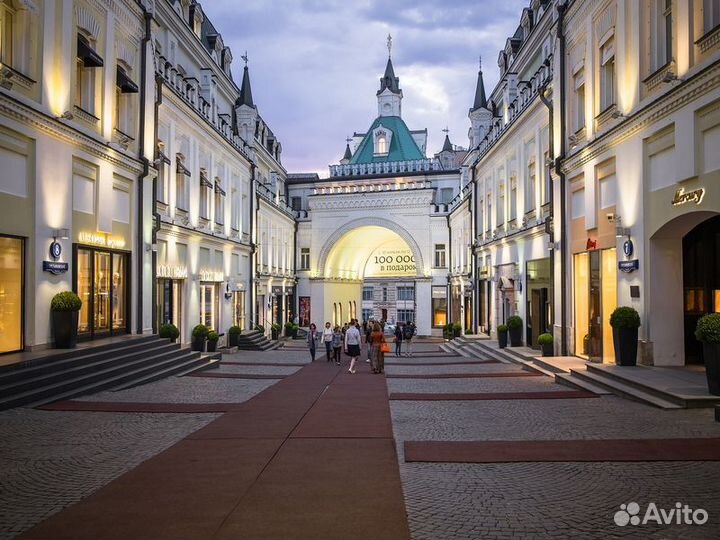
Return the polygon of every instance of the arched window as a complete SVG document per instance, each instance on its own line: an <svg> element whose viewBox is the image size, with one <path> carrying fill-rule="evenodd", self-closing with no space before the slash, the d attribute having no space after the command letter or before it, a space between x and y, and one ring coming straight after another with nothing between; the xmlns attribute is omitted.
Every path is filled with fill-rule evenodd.
<svg viewBox="0 0 720 540"><path fill-rule="evenodd" d="M387 139L384 133L378 135L376 143L377 149L376 154L388 154L387 143Z"/></svg>

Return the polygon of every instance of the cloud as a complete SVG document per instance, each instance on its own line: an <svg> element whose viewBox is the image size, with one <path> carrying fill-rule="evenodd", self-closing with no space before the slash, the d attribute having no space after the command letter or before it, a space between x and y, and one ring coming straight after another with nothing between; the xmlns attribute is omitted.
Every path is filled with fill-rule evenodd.
<svg viewBox="0 0 720 540"><path fill-rule="evenodd" d="M448 125L452 142L467 147L468 109L472 103L477 74L477 57L482 54L487 93L497 82L496 58L506 39L517 27L523 7L528 6L528 0L455 0L451 3L429 0L315 0L285 1L255 0L240 4L235 0L212 0L203 3L203 8L235 55L234 76L239 85L242 74L241 54L248 50L253 96L261 114L283 144L283 163L289 172L316 172L326 177L328 164L337 163L343 154L346 137L355 131L364 132L377 115L376 93L387 58L386 35L393 34L393 63L404 93L403 116L411 130L428 128L428 155L441 149L444 136L442 129Z"/></svg>

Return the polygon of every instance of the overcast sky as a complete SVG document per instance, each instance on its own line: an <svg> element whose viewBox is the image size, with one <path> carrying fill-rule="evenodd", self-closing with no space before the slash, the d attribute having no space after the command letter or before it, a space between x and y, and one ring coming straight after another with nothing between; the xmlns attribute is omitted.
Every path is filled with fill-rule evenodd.
<svg viewBox="0 0 720 540"><path fill-rule="evenodd" d="M327 177L327 166L338 162L344 151L346 138L354 132L365 132L377 115L376 93L387 59L386 36L390 33L393 39L392 60L403 94L403 118L411 129L428 129L428 156L438 152L443 144L443 128L449 127L451 142L467 148L468 110L473 100L478 68L478 57L482 54L484 78L488 95L498 80L497 55L519 23L522 9L530 4L528 0L332 0L205 0L201 5L234 53L233 70L237 85L241 83L243 62L240 57L247 50L254 100L260 113L284 146L282 160L288 172L314 172Z"/></svg>

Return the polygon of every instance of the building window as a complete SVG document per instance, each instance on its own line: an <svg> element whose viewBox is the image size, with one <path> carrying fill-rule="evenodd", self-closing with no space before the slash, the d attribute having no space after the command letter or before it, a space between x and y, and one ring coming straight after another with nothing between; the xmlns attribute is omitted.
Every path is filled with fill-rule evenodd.
<svg viewBox="0 0 720 540"><path fill-rule="evenodd" d="M574 77L575 98L574 101L573 130L575 132L582 130L585 126L586 121L585 118L585 86L584 71L582 68Z"/></svg>
<svg viewBox="0 0 720 540"><path fill-rule="evenodd" d="M453 199L453 192L454 192L453 188L442 188L440 191L440 200L441 204L446 204L450 203Z"/></svg>
<svg viewBox="0 0 720 540"><path fill-rule="evenodd" d="M310 248L301 248L300 259L300 270L309 270L310 266Z"/></svg>
<svg viewBox="0 0 720 540"><path fill-rule="evenodd" d="M388 154L388 142L387 135L385 131L379 131L376 133L375 144L375 154L382 155Z"/></svg>
<svg viewBox="0 0 720 540"><path fill-rule="evenodd" d="M585 192L583 187L572 192L571 197L571 219L579 219L585 217Z"/></svg>
<svg viewBox="0 0 720 540"><path fill-rule="evenodd" d="M95 111L96 77L95 72L96 68L101 68L104 64L103 59L95 52L94 47L90 40L81 34L77 34L76 80L76 86L75 105L89 114L94 115Z"/></svg>
<svg viewBox="0 0 720 540"><path fill-rule="evenodd" d="M132 95L139 92L139 87L133 82L125 70L121 66L117 66L116 75L115 108L114 123L115 129L126 135L131 133L132 129Z"/></svg>
<svg viewBox="0 0 720 540"><path fill-rule="evenodd" d="M492 212L492 194L488 192L487 199L487 210L486 231L489 235L491 230Z"/></svg>
<svg viewBox="0 0 720 540"><path fill-rule="evenodd" d="M2 294L0 294L0 333L0 353L23 350L23 300L24 278L24 240L19 238L4 236L0 235L0 251L3 255L0 259L0 284L2 284Z"/></svg>
<svg viewBox="0 0 720 540"><path fill-rule="evenodd" d="M651 49L650 53L651 61L651 71L655 71L671 62L673 58L672 51L672 0L653 0L650 17L650 32Z"/></svg>
<svg viewBox="0 0 720 540"><path fill-rule="evenodd" d="M240 216L239 197L237 189L232 189L231 192L230 202L231 204L231 227L234 231L238 231L240 227Z"/></svg>
<svg viewBox="0 0 720 540"><path fill-rule="evenodd" d="M414 287L410 286L399 286L397 289L397 300L402 301L413 301L415 297L414 293L415 291Z"/></svg>
<svg viewBox="0 0 720 540"><path fill-rule="evenodd" d="M600 107L601 113L610 107L615 104L615 63L614 38L610 37L600 48Z"/></svg>
<svg viewBox="0 0 720 540"><path fill-rule="evenodd" d="M224 224L224 217L225 199L226 193L223 189L219 178L216 178L214 183L215 211L215 223L220 225Z"/></svg>
<svg viewBox="0 0 720 540"><path fill-rule="evenodd" d="M383 302L387 302L388 300L388 292L387 287L383 287L382 290L382 300Z"/></svg>
<svg viewBox="0 0 720 540"><path fill-rule="evenodd" d="M433 327L441 327L447 324L447 288L444 286L432 286L431 296L432 294L432 323Z"/></svg>
<svg viewBox="0 0 720 540"><path fill-rule="evenodd" d="M714 29L720 25L720 0L703 0L703 21L704 33L707 33Z"/></svg>
<svg viewBox="0 0 720 540"><path fill-rule="evenodd" d="M219 300L218 287L216 283L201 283L200 288L200 323L213 329L217 329Z"/></svg>
<svg viewBox="0 0 720 540"><path fill-rule="evenodd" d="M373 290L374 290L372 286L365 286L363 287L362 296L362 300L365 301L372 301L373 299Z"/></svg>
<svg viewBox="0 0 720 540"><path fill-rule="evenodd" d="M543 154L543 180L541 198L541 204L544 205L549 202L550 192L551 173L550 172L551 164L551 160L549 150L545 150Z"/></svg>
<svg viewBox="0 0 720 540"><path fill-rule="evenodd" d="M373 317L373 312L372 308L362 308L362 320L364 321L368 321L372 319Z"/></svg>
<svg viewBox="0 0 720 540"><path fill-rule="evenodd" d="M505 216L504 212L505 208L505 193L504 186L500 186L498 190L498 194L497 213L497 226L504 224L505 220Z"/></svg>
<svg viewBox="0 0 720 540"><path fill-rule="evenodd" d="M511 184L510 199L509 203L510 207L509 212L510 212L509 219L511 220L515 220L517 216L517 185L516 181L513 177L511 180Z"/></svg>
<svg viewBox="0 0 720 540"><path fill-rule="evenodd" d="M190 175L190 171L184 166L184 157L180 154L178 154L176 160L176 207L181 210L186 211L188 210L188 183L187 179Z"/></svg>
<svg viewBox="0 0 720 540"><path fill-rule="evenodd" d="M397 322L403 322L408 323L414 321L414 310L410 309L397 309Z"/></svg>
<svg viewBox="0 0 720 540"><path fill-rule="evenodd" d="M0 62L5 65L14 66L13 49L14 27L15 11L6 3L0 1Z"/></svg>
<svg viewBox="0 0 720 540"><path fill-rule="evenodd" d="M525 191L525 211L526 213L534 210L536 203L535 197L536 187L536 164L534 160L528 164L527 179L527 183Z"/></svg>
<svg viewBox="0 0 720 540"><path fill-rule="evenodd" d="M446 268L446 244L435 244L435 268Z"/></svg>
<svg viewBox="0 0 720 540"><path fill-rule="evenodd" d="M292 210L296 211L300 211L302 208L302 201L301 197L292 197L291 200L291 206Z"/></svg>
<svg viewBox="0 0 720 540"><path fill-rule="evenodd" d="M169 167L170 161L163 152L164 144L159 142L158 149L158 166L157 201L167 204L169 200Z"/></svg>
<svg viewBox="0 0 720 540"><path fill-rule="evenodd" d="M209 180L207 176L207 171L201 168L200 173L200 217L207 220L210 215L210 195L213 185Z"/></svg>

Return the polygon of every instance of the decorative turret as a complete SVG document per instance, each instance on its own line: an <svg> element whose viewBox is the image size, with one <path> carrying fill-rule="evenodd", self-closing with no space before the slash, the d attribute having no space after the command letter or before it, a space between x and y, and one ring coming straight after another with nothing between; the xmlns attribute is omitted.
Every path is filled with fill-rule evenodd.
<svg viewBox="0 0 720 540"><path fill-rule="evenodd" d="M394 70L391 58L392 38L389 34L387 39L388 59L384 75L380 80L380 88L377 93L378 105L378 116L394 116L401 117L401 103L403 95L399 85L399 78L395 76Z"/></svg>
<svg viewBox="0 0 720 540"><path fill-rule="evenodd" d="M240 94L235 103L236 126L237 132L247 143L252 145L255 134L255 129L258 118L258 114L257 109L253 101L248 66L248 58L247 52L241 57L245 63L242 82L240 90Z"/></svg>
<svg viewBox="0 0 720 540"><path fill-rule="evenodd" d="M489 129L492 121L492 113L489 109L486 97L483 78L481 58L480 62L475 95L473 105L469 112L469 118L471 122L471 127L468 134L470 147L472 149L480 143Z"/></svg>
<svg viewBox="0 0 720 540"><path fill-rule="evenodd" d="M347 139L346 140L346 147L345 152L343 157L340 161L340 164L345 165L343 164L348 164L352 158L352 152L348 143L353 140L349 138Z"/></svg>

